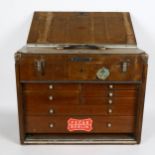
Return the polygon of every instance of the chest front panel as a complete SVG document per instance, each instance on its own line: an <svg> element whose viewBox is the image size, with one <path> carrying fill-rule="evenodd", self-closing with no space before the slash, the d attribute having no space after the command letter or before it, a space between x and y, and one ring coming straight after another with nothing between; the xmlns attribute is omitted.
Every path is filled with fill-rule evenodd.
<svg viewBox="0 0 155 155"><path fill-rule="evenodd" d="M125 138L134 140L136 133L138 117L139 103L139 97L141 86L143 65L141 57L138 55L107 55L89 54L85 55L79 54L62 55L34 54L21 55L19 68L22 93L22 104L24 111L24 130L26 134L30 139L41 134L46 140L47 135L53 136L61 134L62 135L67 134L72 139L73 135L77 136L81 134L88 135L100 135L104 137L108 134L115 136L122 134L123 142ZM91 120L90 124L87 120ZM62 136L58 136L59 139Z"/></svg>

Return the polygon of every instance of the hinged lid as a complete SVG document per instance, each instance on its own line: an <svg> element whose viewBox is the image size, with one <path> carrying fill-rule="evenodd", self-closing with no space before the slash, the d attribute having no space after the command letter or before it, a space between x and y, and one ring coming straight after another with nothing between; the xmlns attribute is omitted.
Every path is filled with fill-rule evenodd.
<svg viewBox="0 0 155 155"><path fill-rule="evenodd" d="M108 45L112 45L116 46L120 45L125 46L136 46L136 42L133 30L129 13L125 12L69 12L35 12L34 15L29 35L27 43L29 44L44 45L44 46L49 45L82 45L101 45L99 46Z"/></svg>

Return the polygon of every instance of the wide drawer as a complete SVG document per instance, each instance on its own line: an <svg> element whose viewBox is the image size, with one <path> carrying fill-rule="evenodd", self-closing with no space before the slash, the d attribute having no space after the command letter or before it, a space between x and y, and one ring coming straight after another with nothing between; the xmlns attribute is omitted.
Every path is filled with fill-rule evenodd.
<svg viewBox="0 0 155 155"><path fill-rule="evenodd" d="M133 116L120 116L114 117L94 116L59 116L55 117L39 116L26 116L25 125L25 131L28 133L130 133L134 132L135 124L135 117Z"/></svg>
<svg viewBox="0 0 155 155"><path fill-rule="evenodd" d="M141 80L142 72L141 74L142 69L142 65L141 58L139 55L113 55L91 54L61 54L63 55L54 54L50 55L46 54L37 54L39 55L31 54L23 54L20 61L20 79L23 80L74 80L72 81L81 80L89 80L102 81L98 78L97 73L100 69L104 67L105 68L109 71L109 76L104 80L107 81L139 81Z"/></svg>
<svg viewBox="0 0 155 155"><path fill-rule="evenodd" d="M115 90L136 90L138 87L138 85L134 84L112 84L114 83L109 84L93 83L71 83L71 81L67 82L69 83L29 83L23 84L23 90L26 91L62 91L66 90L64 91L82 90L87 92L95 91L99 91L108 90L106 91Z"/></svg>
<svg viewBox="0 0 155 155"><path fill-rule="evenodd" d="M24 93L24 101L29 104L36 104L34 105L41 104L47 104L51 105L56 104L69 104L67 105L74 104L82 103L85 104L108 104L109 102L118 103L123 103L127 102L131 103L136 97L137 92L135 91L129 91L123 92L125 91L110 92L102 91L95 93L81 93L77 91L63 91L59 92L59 91L57 92L30 92Z"/></svg>
<svg viewBox="0 0 155 155"><path fill-rule="evenodd" d="M101 105L65 105L67 106L63 105L64 106L60 105L40 104L27 104L25 105L26 115L45 115L49 116L62 115L113 115L126 116L131 115L129 116L135 115L136 111L136 105L134 104L123 104L118 106L116 105L111 106Z"/></svg>

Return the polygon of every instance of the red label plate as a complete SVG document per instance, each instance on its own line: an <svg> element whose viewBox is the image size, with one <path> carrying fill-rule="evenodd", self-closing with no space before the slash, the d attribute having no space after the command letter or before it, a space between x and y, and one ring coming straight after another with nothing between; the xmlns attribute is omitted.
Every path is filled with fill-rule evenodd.
<svg viewBox="0 0 155 155"><path fill-rule="evenodd" d="M92 124L93 124L93 120L91 118L81 119L69 118L67 122L67 128L70 132L75 131L85 131L89 132L93 129Z"/></svg>

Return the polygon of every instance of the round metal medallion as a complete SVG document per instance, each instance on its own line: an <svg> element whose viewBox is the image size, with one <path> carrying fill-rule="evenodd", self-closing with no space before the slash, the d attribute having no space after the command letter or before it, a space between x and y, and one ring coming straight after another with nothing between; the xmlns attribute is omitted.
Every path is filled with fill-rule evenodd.
<svg viewBox="0 0 155 155"><path fill-rule="evenodd" d="M96 74L98 78L98 79L103 80L107 79L109 77L110 73L109 69L105 67L104 67L100 69L99 69Z"/></svg>

